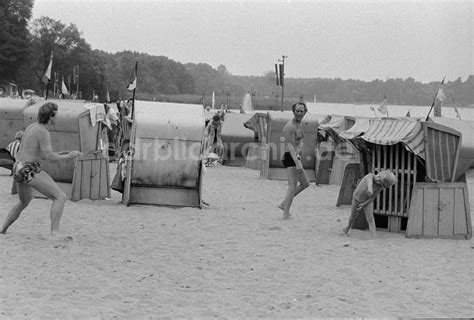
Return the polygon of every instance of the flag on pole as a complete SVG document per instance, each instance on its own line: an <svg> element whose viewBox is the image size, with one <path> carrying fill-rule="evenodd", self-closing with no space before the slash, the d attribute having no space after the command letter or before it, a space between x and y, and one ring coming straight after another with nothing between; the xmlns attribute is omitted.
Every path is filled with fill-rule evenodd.
<svg viewBox="0 0 474 320"><path fill-rule="evenodd" d="M135 99L137 83L138 65L138 60L137 58L131 77L129 85L127 87L128 90L133 91L132 101L130 113L131 115L131 119L134 120L135 118Z"/></svg>
<svg viewBox="0 0 474 320"><path fill-rule="evenodd" d="M436 97L436 99L440 101L440 103L435 105L434 109L433 114L435 117L441 117L442 115L442 110L441 112L442 107L442 103L446 101L446 96L441 86L438 90Z"/></svg>
<svg viewBox="0 0 474 320"><path fill-rule="evenodd" d="M67 95L69 94L68 89L64 81L64 77L62 77L62 81L61 90L62 94Z"/></svg>
<svg viewBox="0 0 474 320"><path fill-rule="evenodd" d="M282 86L284 85L284 64L279 64L279 85Z"/></svg>
<svg viewBox="0 0 474 320"><path fill-rule="evenodd" d="M453 107L456 114L456 116L460 121L461 119L461 117L459 111L457 107L457 105L455 101L455 98L454 97L452 98L453 102Z"/></svg>
<svg viewBox="0 0 474 320"><path fill-rule="evenodd" d="M442 88L445 78L445 76L444 76L440 84L438 91L433 100L432 104L426 117L425 121L428 121L429 117L429 116L435 105L436 100L439 99L442 103L446 98L446 96L445 96L443 91ZM434 112L434 116L440 117L441 115L441 103L435 108Z"/></svg>
<svg viewBox="0 0 474 320"><path fill-rule="evenodd" d="M278 68L278 64L275 64L275 71L276 81L276 85L278 86L282 85L280 83L280 78Z"/></svg>
<svg viewBox="0 0 474 320"><path fill-rule="evenodd" d="M461 120L461 117L458 109L456 103L454 103L454 109L456 113L457 118L460 120Z"/></svg>
<svg viewBox="0 0 474 320"><path fill-rule="evenodd" d="M128 90L132 91L136 89L137 81L137 67L138 61L137 61L135 66L132 72L130 79L129 85L127 87Z"/></svg>
<svg viewBox="0 0 474 320"><path fill-rule="evenodd" d="M387 105L386 97L384 97L384 99L380 105L377 109L381 114L388 116L388 112Z"/></svg>
<svg viewBox="0 0 474 320"><path fill-rule="evenodd" d="M405 116L406 117L411 117L410 109Z"/></svg>
<svg viewBox="0 0 474 320"><path fill-rule="evenodd" d="M212 95L212 104L211 105L213 110L215 107L215 93L213 90Z"/></svg>
<svg viewBox="0 0 474 320"><path fill-rule="evenodd" d="M110 101L110 96L108 88L107 87L106 96L106 102L110 102L111 100Z"/></svg>
<svg viewBox="0 0 474 320"><path fill-rule="evenodd" d="M442 102L445 102L446 100L446 96L442 88L440 87L437 93L436 98Z"/></svg>
<svg viewBox="0 0 474 320"><path fill-rule="evenodd" d="M53 59L53 52L51 52L50 60L47 68L42 78L42 82L45 84L48 84L51 78L52 65Z"/></svg>

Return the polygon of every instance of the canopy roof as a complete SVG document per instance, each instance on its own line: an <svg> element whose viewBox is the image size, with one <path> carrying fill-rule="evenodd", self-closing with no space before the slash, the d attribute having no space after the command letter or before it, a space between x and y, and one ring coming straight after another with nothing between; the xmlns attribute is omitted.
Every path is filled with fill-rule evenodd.
<svg viewBox="0 0 474 320"><path fill-rule="evenodd" d="M369 128L367 130L360 138L371 143L383 145L393 145L402 142L410 151L424 159L425 158L424 147L424 135L422 126L420 122L409 118L396 119L385 118L371 121Z"/></svg>

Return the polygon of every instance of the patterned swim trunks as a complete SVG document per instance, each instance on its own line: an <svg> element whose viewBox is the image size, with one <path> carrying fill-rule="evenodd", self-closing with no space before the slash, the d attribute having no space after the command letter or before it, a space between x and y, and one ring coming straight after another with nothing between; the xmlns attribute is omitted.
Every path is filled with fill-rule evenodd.
<svg viewBox="0 0 474 320"><path fill-rule="evenodd" d="M38 162L17 162L14 164L13 171L13 176L15 181L21 183L28 183L34 179L35 175L41 172L41 170L40 166Z"/></svg>

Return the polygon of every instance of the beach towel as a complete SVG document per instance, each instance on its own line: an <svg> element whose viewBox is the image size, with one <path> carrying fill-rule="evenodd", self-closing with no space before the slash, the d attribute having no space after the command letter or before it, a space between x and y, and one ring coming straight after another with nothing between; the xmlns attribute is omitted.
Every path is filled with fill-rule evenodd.
<svg viewBox="0 0 474 320"><path fill-rule="evenodd" d="M95 103L91 103L84 105L85 106L83 107L89 110L91 122L94 127L96 123L100 121L105 123L106 125L107 123L107 116L105 112L105 109L103 104Z"/></svg>

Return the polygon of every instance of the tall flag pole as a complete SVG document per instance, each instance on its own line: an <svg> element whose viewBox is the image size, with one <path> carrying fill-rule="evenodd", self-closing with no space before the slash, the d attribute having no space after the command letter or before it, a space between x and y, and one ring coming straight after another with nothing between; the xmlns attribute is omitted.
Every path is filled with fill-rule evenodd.
<svg viewBox="0 0 474 320"><path fill-rule="evenodd" d="M135 117L135 96L137 84L138 66L138 60L136 60L135 66L133 70L129 85L127 87L128 90L133 91L132 99L132 103L131 118L134 119Z"/></svg>
<svg viewBox="0 0 474 320"><path fill-rule="evenodd" d="M445 78L445 75L442 80L438 90L433 100L432 104L426 117L425 121L428 121L429 117L430 114L434 106L435 102L437 98L441 100L439 101L444 101L440 99L444 99L446 98L443 91L442 92L442 88L441 88L444 82Z"/></svg>
<svg viewBox="0 0 474 320"><path fill-rule="evenodd" d="M73 81L75 85L76 83L76 97L79 98L79 65L73 67Z"/></svg>
<svg viewBox="0 0 474 320"><path fill-rule="evenodd" d="M282 88L281 99L281 110L283 113L284 103L284 77L285 73L284 72L284 68L285 58L288 58L288 56L282 55L282 60L278 59L279 62L283 62L280 64L279 65L279 84Z"/></svg>
<svg viewBox="0 0 474 320"><path fill-rule="evenodd" d="M285 75L284 71L284 67L285 59L289 57L287 56L282 55L282 59L277 59L279 60L277 61L282 63L275 64L276 85L282 87L281 101L281 110L283 113L284 103L284 75Z"/></svg>
<svg viewBox="0 0 474 320"><path fill-rule="evenodd" d="M49 85L51 77L52 66L53 58L53 51L52 51L50 56L50 60L47 68L42 78L42 81L46 86L45 100L49 99L48 98Z"/></svg>

